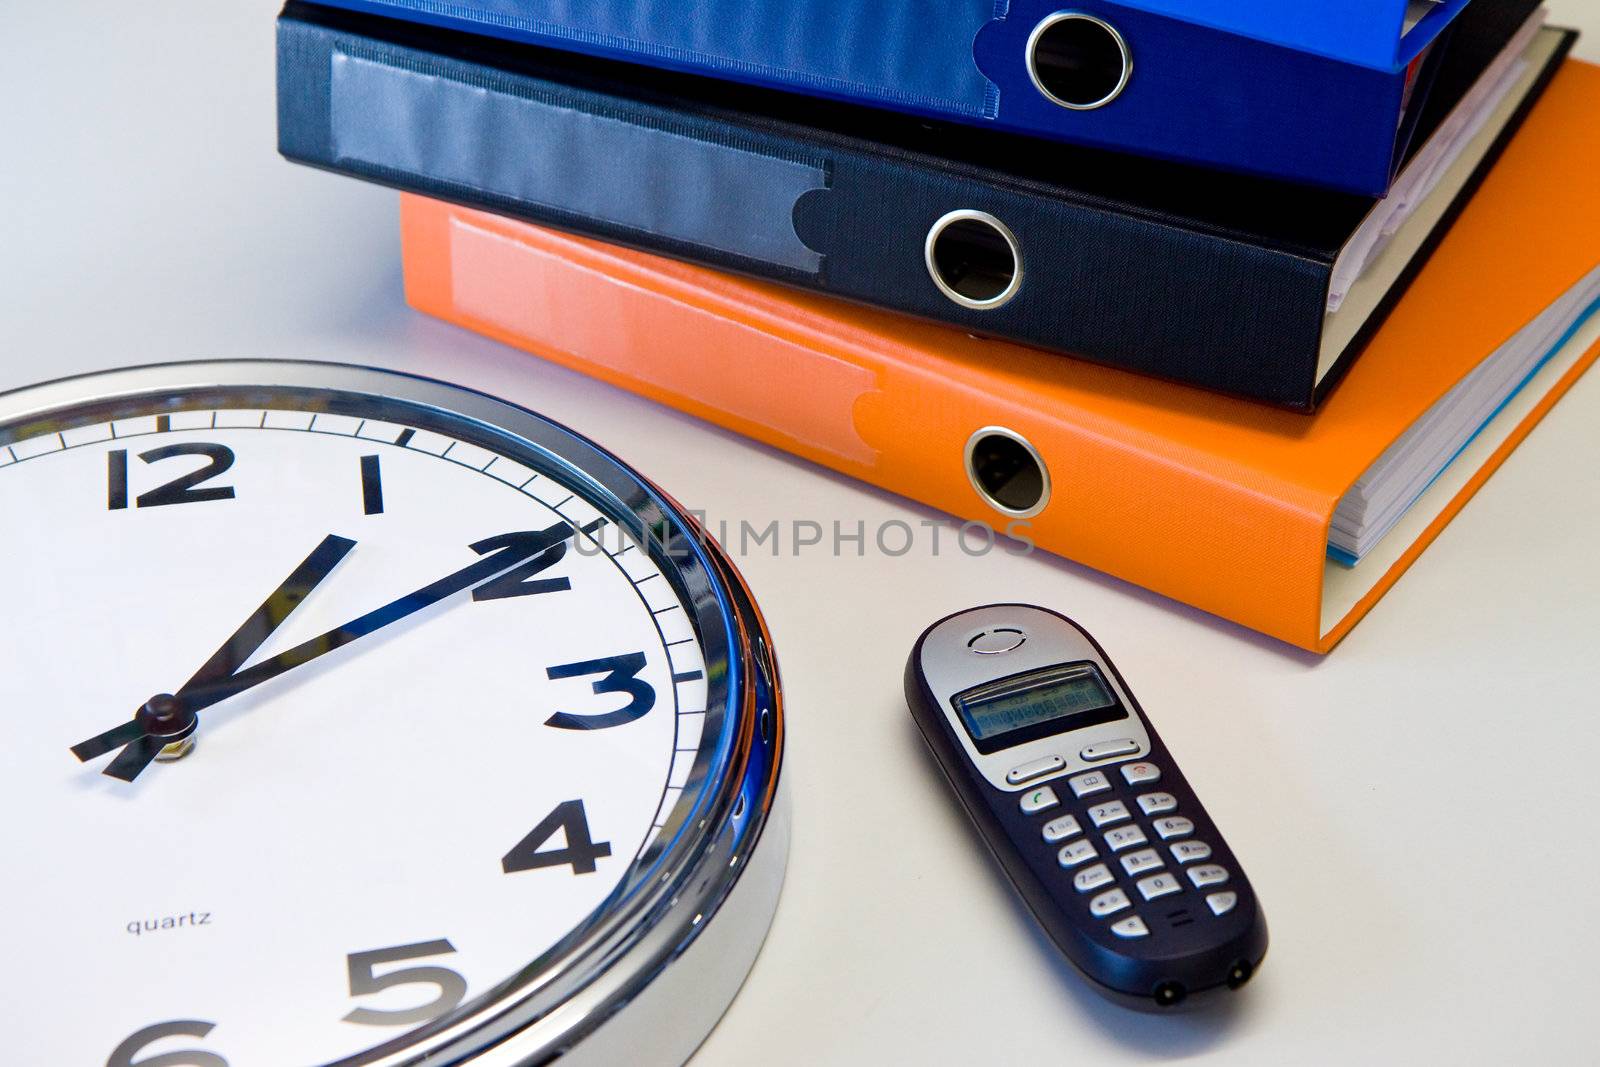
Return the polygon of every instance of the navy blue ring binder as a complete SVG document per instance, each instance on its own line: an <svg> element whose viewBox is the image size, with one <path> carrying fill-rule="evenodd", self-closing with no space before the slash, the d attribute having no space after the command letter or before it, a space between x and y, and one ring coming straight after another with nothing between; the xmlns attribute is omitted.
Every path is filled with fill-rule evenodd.
<svg viewBox="0 0 1600 1067"><path fill-rule="evenodd" d="M1548 34L1468 179L1447 191L1452 208L1430 222L1431 236L1391 265L1381 295L1368 307L1328 312L1329 289L1341 252L1376 203L1371 199L951 127L747 88L731 103L724 84L291 2L279 23L280 150L291 159L402 188L722 268L759 275L1130 369L1293 408L1311 409L1369 337L1485 172L1564 52L1569 39ZM993 217L1010 233L1019 270L1013 293L957 301L930 274L930 229L957 210ZM1442 80L1460 100L1523 27L1537 2L1517 0L1497 6L1475 5L1462 17ZM1448 113L1451 101L1440 93L1419 121L1419 145ZM971 244L961 279L993 271L994 256ZM1360 327L1326 330L1336 320Z"/></svg>

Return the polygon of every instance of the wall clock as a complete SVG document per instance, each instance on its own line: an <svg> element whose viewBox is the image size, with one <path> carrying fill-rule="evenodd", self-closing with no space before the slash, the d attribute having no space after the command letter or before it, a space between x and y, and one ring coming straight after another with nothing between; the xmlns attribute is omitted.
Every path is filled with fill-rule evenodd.
<svg viewBox="0 0 1600 1067"><path fill-rule="evenodd" d="M788 827L777 784L783 728L775 668L758 612L727 560L671 501L605 451L538 415L477 393L405 375L310 362L214 362L153 366L68 379L0 396L0 563L9 633L0 645L0 687L14 723L0 755L9 932L1 991L12 1026L10 1063L139 1066L681 1063L715 1023L749 969L776 904Z"/></svg>

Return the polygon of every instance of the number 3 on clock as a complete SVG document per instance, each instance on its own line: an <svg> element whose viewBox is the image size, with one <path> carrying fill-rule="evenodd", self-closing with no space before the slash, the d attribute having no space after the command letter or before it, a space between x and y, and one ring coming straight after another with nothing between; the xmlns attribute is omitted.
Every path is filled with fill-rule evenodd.
<svg viewBox="0 0 1600 1067"><path fill-rule="evenodd" d="M552 681L600 673L604 676L592 683L592 690L595 694L624 693L629 696L629 704L617 710L598 714L584 714L560 710L546 720L546 725L562 729L577 730L604 729L628 724L644 716L654 707L656 699L655 688L638 676L648 663L643 652L632 653L573 663L547 668L547 675Z"/></svg>

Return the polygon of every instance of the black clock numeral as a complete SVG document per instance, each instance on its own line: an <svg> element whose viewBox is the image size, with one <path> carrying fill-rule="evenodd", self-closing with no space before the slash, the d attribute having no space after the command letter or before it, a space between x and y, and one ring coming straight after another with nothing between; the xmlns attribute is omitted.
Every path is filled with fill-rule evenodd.
<svg viewBox="0 0 1600 1067"><path fill-rule="evenodd" d="M593 873L597 870L596 860L610 856L612 852L609 842L593 842L582 800L570 800L561 803L510 850L502 859L502 869L507 874L547 867L567 865L577 874ZM566 846L540 851L540 847L559 831L565 831Z"/></svg>
<svg viewBox="0 0 1600 1067"><path fill-rule="evenodd" d="M558 523L539 532L539 537L553 542L549 547L519 566L480 585L472 591L473 601L487 601L568 590L572 587L567 577L535 578L565 557L574 534L573 528L568 523ZM470 546L481 554L501 549L510 541L517 539L520 535L503 535L486 539ZM581 531L590 535L606 522L602 517L582 526Z"/></svg>
<svg viewBox="0 0 1600 1067"><path fill-rule="evenodd" d="M138 459L147 464L154 464L167 459L186 456L204 456L210 461L199 469L183 475L140 495L135 499L134 506L141 508L229 499L234 499L235 491L232 486L211 486L202 488L201 484L222 475L234 464L235 454L225 445L194 442L187 442L163 446L140 453ZM124 448L108 452L108 510L120 510L128 508L128 453Z"/></svg>
<svg viewBox="0 0 1600 1067"><path fill-rule="evenodd" d="M127 449L117 449L109 452L107 456L108 464L108 510L119 510L126 509L128 503L127 468Z"/></svg>
<svg viewBox="0 0 1600 1067"><path fill-rule="evenodd" d="M384 512L384 507L380 460L380 456L376 454L361 456L360 465L362 485L363 511L366 515L380 514Z"/></svg>
<svg viewBox="0 0 1600 1067"><path fill-rule="evenodd" d="M381 1026L412 1025L436 1018L454 1009L466 998L467 982L457 971L438 965L399 968L380 975L375 972L377 965L455 953L455 949L447 939L349 953L347 961L351 997L368 995L398 986L417 984L435 986L438 992L431 1002L412 1008L394 1010L356 1007L341 1018L355 1024Z"/></svg>
<svg viewBox="0 0 1600 1067"><path fill-rule="evenodd" d="M117 1045L106 1061L106 1067L228 1067L227 1061L221 1056L211 1052L195 1049L159 1053L142 1059L134 1059L135 1054L154 1043L172 1037L205 1038L217 1024L198 1020L173 1020L152 1025L139 1030Z"/></svg>
<svg viewBox="0 0 1600 1067"><path fill-rule="evenodd" d="M566 555L573 527L565 523L558 523L539 532L539 538L554 541L550 546L520 565L477 586L472 592L472 599L479 602L532 595L571 589L570 582L567 577L541 578L534 577L553 566ZM481 554L498 550L520 535L503 535L486 539L470 546Z"/></svg>
<svg viewBox="0 0 1600 1067"><path fill-rule="evenodd" d="M546 725L561 729L580 730L604 729L628 724L644 716L655 706L656 697L654 688L638 676L648 662L643 652L627 654L561 665L547 668L547 675L552 681L602 673L601 679L591 683L594 694L625 693L630 697L628 705L613 711L593 714L559 711L546 720Z"/></svg>
<svg viewBox="0 0 1600 1067"><path fill-rule="evenodd" d="M158 448L140 454L141 461L152 464L166 459L184 456L206 456L210 462L205 466L140 495L136 500L137 508L228 499L235 498L233 486L216 486L200 488L201 484L221 475L234 465L235 456L232 450L225 445L202 443L179 443Z"/></svg>

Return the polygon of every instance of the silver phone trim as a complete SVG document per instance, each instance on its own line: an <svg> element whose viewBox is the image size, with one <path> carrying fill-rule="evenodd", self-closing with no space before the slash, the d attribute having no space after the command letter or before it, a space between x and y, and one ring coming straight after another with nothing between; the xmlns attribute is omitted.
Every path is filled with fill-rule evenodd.
<svg viewBox="0 0 1600 1067"><path fill-rule="evenodd" d="M1128 691L1122 686L1110 664L1078 628L1050 612L1024 605L998 605L965 611L941 622L929 632L922 644L919 667L935 700L972 765L993 787L1008 792L1019 792L1086 771L1108 768L1147 755L1151 749L1150 734ZM983 684L1028 671L1081 661L1093 662L1128 714L1127 718L1071 730L985 754L980 751L963 724L952 700L956 695ZM979 655L967 646L978 633L999 627L1019 627L1027 635L1024 643L1001 655ZM1006 781L1010 769L1051 756L1060 756L1065 763L1061 770L1016 785ZM1118 757L1096 761L1084 761L1079 754L1087 746L1126 738L1135 741L1139 750Z"/></svg>

